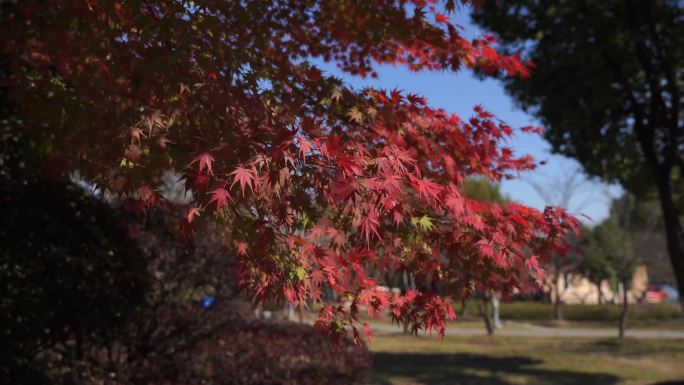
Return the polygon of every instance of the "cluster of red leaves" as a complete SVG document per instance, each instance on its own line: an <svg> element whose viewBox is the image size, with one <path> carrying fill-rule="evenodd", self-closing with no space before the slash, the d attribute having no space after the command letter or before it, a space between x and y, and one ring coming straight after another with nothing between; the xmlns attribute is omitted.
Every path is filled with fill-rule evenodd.
<svg viewBox="0 0 684 385"><path fill-rule="evenodd" d="M2 79L22 119L11 122L32 138L47 171L62 175L76 170L88 180L116 194L139 197L141 210L163 198L156 187L164 171L179 170L196 200L182 229L190 229L194 219L210 210L223 222L240 258L240 285L261 300L276 296L297 304L320 299L325 288L336 292L342 300L323 309L317 327L335 335L354 322L360 307L375 313L389 309L396 318L408 319L413 327L443 332L446 319L454 316L445 294L465 296L476 290L529 290L543 273L537 262L551 251L564 248L564 234L577 228L575 220L560 209L550 208L543 213L517 204L501 205L472 201L459 192L463 179L474 174L498 181L535 166L530 156L517 157L505 144L514 131L478 105L469 120L430 107L422 97L397 91L347 89L338 79L327 76L306 60L312 57L334 62L351 74L374 76L373 62L407 66L412 70L458 70L461 66L528 77L528 65L515 56L500 55L492 46L492 38L466 40L446 15L439 13L437 1L411 0L353 2L332 0L312 2L272 1L234 2L199 0L189 3L174 0L110 1L84 0L26 1L10 6L0 28L3 53L9 58L10 70ZM395 298L376 290L378 271L410 271L416 278L417 290Z"/></svg>

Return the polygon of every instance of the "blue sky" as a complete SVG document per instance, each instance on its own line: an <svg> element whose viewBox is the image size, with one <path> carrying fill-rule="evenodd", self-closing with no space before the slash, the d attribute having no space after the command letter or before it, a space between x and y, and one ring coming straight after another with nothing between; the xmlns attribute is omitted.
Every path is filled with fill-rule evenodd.
<svg viewBox="0 0 684 385"><path fill-rule="evenodd" d="M475 105L480 104L513 127L520 127L528 125L541 125L534 118L515 107L514 102L505 92L502 85L494 79L478 80L468 69L458 73L444 72L425 72L413 73L402 67L378 66L378 79L364 79L345 74L330 64L322 64L322 70L339 77L357 89L366 86L387 89L396 88L425 96L432 107L442 108L466 118L470 116ZM569 177L582 170L577 162L568 158L551 154L549 144L539 135L518 133L509 143L517 154L531 154L537 160L546 160L546 164L532 171L521 174L520 179L501 182L501 188L505 195L514 200L542 210L548 204L561 205L560 193L566 188ZM579 218L589 225L598 223L608 215L610 196L618 196L622 190L617 186L609 186L603 183L576 176L573 183L574 194L566 208L574 214L583 214L593 219ZM464 35L470 37L482 34L482 31L470 23L467 14L461 12L453 16L454 20L465 28ZM541 195L532 185L543 190Z"/></svg>

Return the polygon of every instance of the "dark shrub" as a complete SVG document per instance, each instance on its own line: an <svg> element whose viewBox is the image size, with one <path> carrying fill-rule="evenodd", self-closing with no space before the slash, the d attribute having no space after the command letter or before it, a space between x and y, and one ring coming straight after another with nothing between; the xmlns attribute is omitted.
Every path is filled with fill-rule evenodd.
<svg viewBox="0 0 684 385"><path fill-rule="evenodd" d="M28 185L5 180L2 187L3 226L0 230L0 354L0 383L21 384L127 385L238 384L363 384L370 368L369 352L345 339L337 347L307 325L253 320L250 306L238 300L234 290L233 257L226 252L225 242L230 242L222 228L209 225L193 237L180 237L177 227L187 209L164 205L148 210L145 215L130 214L101 200L87 195L80 187L67 182L33 181Z"/></svg>
<svg viewBox="0 0 684 385"><path fill-rule="evenodd" d="M1 180L0 185L0 309L0 377L23 383L31 382L36 372L31 363L34 357L47 347L70 345L75 355L83 354L82 348L92 343L94 336L115 333L126 324L128 313L141 303L147 290L146 263L141 257L141 252L116 213L104 201L85 195L83 189L73 184L29 179L22 181Z"/></svg>
<svg viewBox="0 0 684 385"><path fill-rule="evenodd" d="M253 321L236 328L228 328L219 332L211 339L200 344L197 349L186 356L190 359L189 371L183 375L180 383L203 383L220 385L227 384L253 385L298 384L305 385L324 384L341 385L365 383L371 366L371 355L365 347L354 345L350 339L344 339L337 345L333 345L328 338L314 331L313 327L302 324Z"/></svg>

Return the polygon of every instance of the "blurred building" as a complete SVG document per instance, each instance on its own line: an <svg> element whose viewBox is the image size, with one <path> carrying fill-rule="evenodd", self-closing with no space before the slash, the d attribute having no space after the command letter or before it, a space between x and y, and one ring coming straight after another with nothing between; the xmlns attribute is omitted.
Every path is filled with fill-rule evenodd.
<svg viewBox="0 0 684 385"><path fill-rule="evenodd" d="M550 287L551 293L550 297L554 303L557 297L556 290L560 290L560 298L562 303L567 304L598 304L599 300L603 303L622 303L621 287L614 287L607 281L602 282L600 289L600 294L598 286L591 282L584 276L580 274L567 274L560 277L558 281L558 285L551 284L546 287ZM636 270L628 294L628 299L629 303L640 303L646 301L646 296L649 286L649 280L646 266L641 264Z"/></svg>

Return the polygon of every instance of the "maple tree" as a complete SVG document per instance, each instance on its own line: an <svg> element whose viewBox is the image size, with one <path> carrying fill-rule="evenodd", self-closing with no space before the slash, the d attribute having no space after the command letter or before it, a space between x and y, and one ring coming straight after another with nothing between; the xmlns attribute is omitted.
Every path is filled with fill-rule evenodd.
<svg viewBox="0 0 684 385"><path fill-rule="evenodd" d="M475 175L497 181L535 167L531 156L516 156L505 142L515 131L479 105L468 120L430 106L423 97L395 90L353 89L318 69L310 59L331 61L353 76L376 76L374 64L395 64L416 71L456 71L465 66L486 73L528 77L531 66L516 55L502 55L492 48L493 38L465 39L444 12L451 12L457 4L424 0L356 2L338 1L137 1L57 0L5 3L1 26L2 48L3 127L7 134L19 133L28 140L26 161L37 165L41 177L64 178L76 171L88 182L114 194L134 199L140 213L164 200L158 187L166 171L180 171L195 200L180 228L189 232L199 218L221 221L238 259L239 287L261 300L284 298L296 305L321 298L324 287L337 293L341 301L324 306L316 326L336 337L350 324L356 336L356 315L364 306L372 315L387 309L397 319L408 320L413 330L423 328L443 333L446 320L455 316L445 292L463 296L485 288L504 293L533 289L544 273L538 261L565 248L564 235L578 225L563 209L550 207L542 212L514 203L503 204L474 201L460 193L464 178ZM411 271L417 287L396 298L378 290L372 271Z"/></svg>

